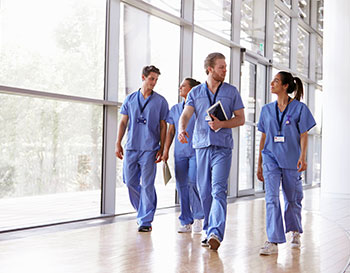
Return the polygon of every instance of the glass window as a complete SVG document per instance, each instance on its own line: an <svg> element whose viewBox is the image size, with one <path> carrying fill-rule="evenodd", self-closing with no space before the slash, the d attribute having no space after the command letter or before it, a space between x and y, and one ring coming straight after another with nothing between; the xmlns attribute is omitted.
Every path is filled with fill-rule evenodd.
<svg viewBox="0 0 350 273"><path fill-rule="evenodd" d="M219 52L223 54L226 58L227 70L225 82L229 82L230 68L230 48L212 40L206 38L202 36L195 33L194 35L193 58L193 77L199 81L202 82L206 81L207 77L204 67L204 61L208 54L215 52Z"/></svg>
<svg viewBox="0 0 350 273"><path fill-rule="evenodd" d="M195 24L224 37L227 39L231 39L231 0L195 0L194 6L194 22Z"/></svg>
<svg viewBox="0 0 350 273"><path fill-rule="evenodd" d="M1 155L0 162L0 217L5 220L1 222L0 227L25 226L41 223L50 223L81 218L100 216L102 143L102 129L103 107L89 104L84 104L10 95L0 94L1 107L0 112L0 151Z"/></svg>
<svg viewBox="0 0 350 273"><path fill-rule="evenodd" d="M138 90L141 86L142 82L142 68L147 65L153 64L160 69L161 74L154 90L164 96L167 100L170 107L178 102L179 70L180 34L180 27L122 3L120 12L121 16L120 43L121 44L119 58L120 67L118 101L123 102L126 95ZM175 184L173 179L165 188L162 175L162 164L157 165L156 187L158 199L158 207L174 205L175 195ZM129 201L126 187L123 182L122 177L122 161L117 159L117 183L116 212L121 213L133 211ZM174 165L169 161L171 170L174 170ZM126 140L127 136L126 134L123 140Z"/></svg>
<svg viewBox="0 0 350 273"><path fill-rule="evenodd" d="M106 1L88 0L84 1L74 0L51 1L39 0L28 1L22 0L2 0L0 22L1 34L4 38L1 43L0 52L1 66L7 68L0 71L0 85L4 85L16 87L70 95L102 99L104 95L104 71Z"/></svg>
<svg viewBox="0 0 350 273"><path fill-rule="evenodd" d="M323 33L323 27L324 11L324 1L322 0L318 0L317 3L317 30L322 33Z"/></svg>
<svg viewBox="0 0 350 273"><path fill-rule="evenodd" d="M298 0L298 11L299 15L305 22L309 23L309 9L310 5L309 4L309 0Z"/></svg>
<svg viewBox="0 0 350 273"><path fill-rule="evenodd" d="M242 0L241 17L241 45L263 56L264 56L265 36L265 1L257 0Z"/></svg>
<svg viewBox="0 0 350 273"><path fill-rule="evenodd" d="M287 6L289 8L293 7L291 5L291 0L281 0L281 2Z"/></svg>
<svg viewBox="0 0 350 273"><path fill-rule="evenodd" d="M313 130L315 130L315 132L320 134L322 131L322 121L323 103L323 93L319 88L315 89L315 97L314 95L315 102L315 106L314 113L313 113L316 123L316 125Z"/></svg>
<svg viewBox="0 0 350 273"><path fill-rule="evenodd" d="M317 83L322 85L323 81L323 40L321 37L317 37L316 42L316 66L315 70L316 76L316 81Z"/></svg>
<svg viewBox="0 0 350 273"><path fill-rule="evenodd" d="M308 155L313 157L312 172L313 176L312 179L312 183L315 184L321 183L321 174L322 154L322 136L318 135L314 135L316 136L313 136L313 151L312 155Z"/></svg>
<svg viewBox="0 0 350 273"><path fill-rule="evenodd" d="M239 190L245 190L253 188L254 174L254 167L253 169L254 163L254 142L255 126L248 125L240 126L239 149Z"/></svg>
<svg viewBox="0 0 350 273"><path fill-rule="evenodd" d="M177 16L180 16L181 10L181 0L174 0L170 1L162 0L141 0L148 3L158 8L168 12Z"/></svg>
<svg viewBox="0 0 350 273"><path fill-rule="evenodd" d="M241 66L241 90L240 88L242 100L245 107L244 109L246 122L247 121L255 123L255 109L256 103L255 99L256 85L256 65L247 61Z"/></svg>
<svg viewBox="0 0 350 273"><path fill-rule="evenodd" d="M297 29L298 37L297 58L297 71L302 74L306 77L308 77L309 65L309 40L310 34L305 30L301 27L299 25Z"/></svg>
<svg viewBox="0 0 350 273"><path fill-rule="evenodd" d="M274 13L274 33L273 54L273 58L274 62L278 63L286 67L289 67L290 47L290 17L285 14L280 10L276 9Z"/></svg>

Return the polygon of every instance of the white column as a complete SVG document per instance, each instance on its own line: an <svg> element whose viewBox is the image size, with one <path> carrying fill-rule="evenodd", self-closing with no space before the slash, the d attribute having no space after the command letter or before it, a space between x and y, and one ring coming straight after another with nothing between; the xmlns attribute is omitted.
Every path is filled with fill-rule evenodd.
<svg viewBox="0 0 350 273"><path fill-rule="evenodd" d="M332 195L338 197L343 197L350 198L350 180L349 176L350 166L350 88L349 80L350 76L350 52L349 48L350 44L350 0L338 0L336 1L326 0L324 10L324 39L323 43L324 55L324 84L323 89L324 93L322 143L322 165L321 188L322 194Z"/></svg>

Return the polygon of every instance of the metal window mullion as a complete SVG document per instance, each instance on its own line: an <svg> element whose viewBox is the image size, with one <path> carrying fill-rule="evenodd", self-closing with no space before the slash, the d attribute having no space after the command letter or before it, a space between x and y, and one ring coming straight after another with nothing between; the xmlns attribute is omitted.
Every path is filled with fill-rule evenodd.
<svg viewBox="0 0 350 273"><path fill-rule="evenodd" d="M102 182L101 201L101 214L115 214L116 194L116 157L114 153L115 147L115 143L117 132L117 122L118 110L116 107L104 106L103 137L103 150L102 171L101 178ZM105 66L105 98L118 101L118 90L119 60L119 36L120 14L120 0L107 0L106 25L106 43Z"/></svg>

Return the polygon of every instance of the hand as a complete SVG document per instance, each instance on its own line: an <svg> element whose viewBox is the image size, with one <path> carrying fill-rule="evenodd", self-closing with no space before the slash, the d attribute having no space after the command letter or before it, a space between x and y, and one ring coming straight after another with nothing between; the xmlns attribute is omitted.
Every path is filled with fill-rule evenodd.
<svg viewBox="0 0 350 273"><path fill-rule="evenodd" d="M167 162L168 158L168 152L163 152L162 158L160 159L164 162Z"/></svg>
<svg viewBox="0 0 350 273"><path fill-rule="evenodd" d="M155 163L159 163L162 159L162 156L163 152L161 148L160 151L159 149L156 155L156 159Z"/></svg>
<svg viewBox="0 0 350 273"><path fill-rule="evenodd" d="M208 122L208 124L212 130L216 131L217 130L221 128L222 128L221 123L221 121L217 118L211 114L210 115L213 120Z"/></svg>
<svg viewBox="0 0 350 273"><path fill-rule="evenodd" d="M257 177L260 181L264 182L263 171L263 169L261 165L259 165L257 171Z"/></svg>
<svg viewBox="0 0 350 273"><path fill-rule="evenodd" d="M186 138L186 137L189 138L189 134L185 131L182 131L182 132L178 134L178 138L179 142L185 144L183 143L188 143L187 139Z"/></svg>
<svg viewBox="0 0 350 273"><path fill-rule="evenodd" d="M302 159L300 157L297 163L298 172L301 172L306 170L307 168L307 163L305 159Z"/></svg>
<svg viewBox="0 0 350 273"><path fill-rule="evenodd" d="M116 143L115 150L116 157L117 157L122 160L123 158L123 149L121 145L121 144Z"/></svg>

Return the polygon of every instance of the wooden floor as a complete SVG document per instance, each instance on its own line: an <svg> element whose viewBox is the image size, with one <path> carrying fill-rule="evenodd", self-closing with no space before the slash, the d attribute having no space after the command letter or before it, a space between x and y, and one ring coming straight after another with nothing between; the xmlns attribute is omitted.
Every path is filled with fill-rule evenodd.
<svg viewBox="0 0 350 273"><path fill-rule="evenodd" d="M49 273L94 272L98 273L127 272L216 272L308 272L350 272L347 266L350 255L350 200L340 199L330 199L320 196L320 188L305 190L303 217L304 234L302 236L302 246L300 250L291 249L289 242L279 246L279 255L267 256L258 256L259 249L266 239L264 199L239 199L228 206L227 228L224 241L217 252L200 246L201 235L181 234L176 232L178 225L178 211L174 209L157 210L152 233L138 233L134 214L111 218L23 231L0 234L0 272L42 272Z"/></svg>

